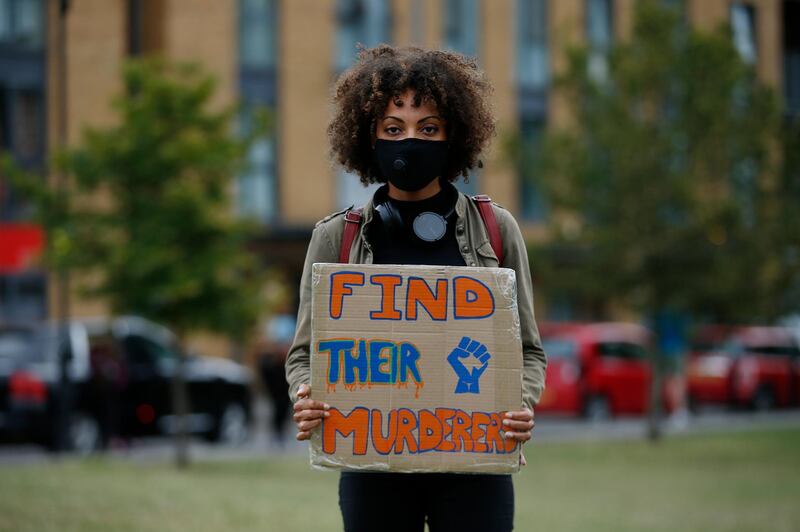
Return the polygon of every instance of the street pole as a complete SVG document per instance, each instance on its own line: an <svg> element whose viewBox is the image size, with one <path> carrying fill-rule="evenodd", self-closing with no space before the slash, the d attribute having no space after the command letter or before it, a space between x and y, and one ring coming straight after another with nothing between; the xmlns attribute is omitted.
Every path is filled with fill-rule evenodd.
<svg viewBox="0 0 800 532"><path fill-rule="evenodd" d="M652 360L652 371L651 386L649 392L649 404L647 420L647 439L651 442L657 442L661 440L662 436L662 411L661 406L663 382L663 357L659 348L655 353Z"/></svg>
<svg viewBox="0 0 800 532"><path fill-rule="evenodd" d="M176 466L179 470L189 468L190 462L188 415L190 409L186 378L186 355L184 349L186 335L181 330L177 334L178 339L176 367L172 379L172 392L173 418L175 422L174 434Z"/></svg>
<svg viewBox="0 0 800 532"><path fill-rule="evenodd" d="M59 263L57 268L58 302L57 318L58 328L59 390L56 422L55 449L59 452L67 450L69 446L68 436L70 411L71 389L69 366L72 353L69 330L70 302L68 269ZM66 148L68 131L67 125L68 115L67 102L67 53L66 22L70 4L69 0L59 0L57 29L58 57L58 144L61 149ZM55 174L55 187L60 197L64 199L66 208L67 189L68 185L66 176L60 171Z"/></svg>

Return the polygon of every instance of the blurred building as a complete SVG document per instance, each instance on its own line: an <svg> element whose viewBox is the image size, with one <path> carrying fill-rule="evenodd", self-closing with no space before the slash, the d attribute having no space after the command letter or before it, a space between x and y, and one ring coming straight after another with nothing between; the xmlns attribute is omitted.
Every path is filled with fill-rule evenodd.
<svg viewBox="0 0 800 532"><path fill-rule="evenodd" d="M248 171L235 180L236 210L263 222L263 230L257 244L267 265L278 266L297 278L313 223L332 211L363 202L370 194L355 177L334 169L327 157L326 125L330 112L329 95L335 76L355 61L357 41L369 46L384 42L447 48L476 56L494 84L499 135L483 169L461 186L465 191L486 193L515 213L529 239L539 237L547 211L535 187L503 160L499 148L503 137L518 132L534 144L548 124L569 121L569 103L550 96L552 74L564 66L567 43L586 42L594 52L589 63L594 75L605 76L604 51L631 31L634 0L0 0L0 149L10 150L23 165L44 171L45 155L62 142L77 143L83 127L111 124L115 118L108 103L120 86L120 67L127 57L158 53L173 59L199 61L219 78L218 104L244 100L243 127L247 127L250 109L264 105L273 111L277 124L273 136L252 146ZM729 22L736 45L745 60L753 63L760 77L783 95L788 113L800 111L800 0L662 0L680 10L688 24L707 30ZM40 232L26 222L30 215L24 204L0 180L0 319L35 319L53 315L58 305L54 279L28 260L43 244ZM73 301L75 315L103 314L105 309L95 302Z"/></svg>

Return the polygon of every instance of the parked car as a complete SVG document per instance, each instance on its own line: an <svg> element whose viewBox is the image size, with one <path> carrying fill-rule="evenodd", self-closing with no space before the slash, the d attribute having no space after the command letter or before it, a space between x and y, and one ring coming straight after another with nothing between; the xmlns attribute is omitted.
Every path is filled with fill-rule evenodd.
<svg viewBox="0 0 800 532"><path fill-rule="evenodd" d="M66 348L68 362L65 370L75 384L78 391L90 376L85 336L79 335L77 326L71 325L62 332L68 339L60 343L58 329L51 324L6 324L0 325L0 351L4 351L5 367L0 378L0 430L6 438L41 441L51 446L55 444L55 416L60 394L59 348ZM75 447L81 447L99 440L99 429L95 419L84 418L84 410L71 412L70 437L75 437Z"/></svg>
<svg viewBox="0 0 800 532"><path fill-rule="evenodd" d="M709 325L699 329L695 336L687 367L689 400L691 408L711 404L751 408L763 410L800 404L800 347L791 330L783 327Z"/></svg>
<svg viewBox="0 0 800 532"><path fill-rule="evenodd" d="M173 334L165 328L142 318L126 316L110 319L71 321L61 332L55 324L0 326L0 345L15 345L15 358L7 377L0 382L0 417L4 431L13 437L38 441L53 446L56 439L56 415L61 396L59 350L67 350L70 387L66 434L68 445L84 453L108 445L109 438L171 433L176 426L172 405L173 377L178 366L180 348ZM190 408L188 423L190 432L204 435L208 440L238 443L246 439L252 419L251 398L251 375L248 369L230 360L190 355L185 358L185 379Z"/></svg>
<svg viewBox="0 0 800 532"><path fill-rule="evenodd" d="M12 431L12 420L10 416L9 407L10 398L9 385L13 374L15 389L23 388L24 394L37 399L46 391L41 388L35 386L27 388L19 381L20 377L17 372L21 365L23 360L30 356L37 339L33 331L28 327L5 324L0 326L0 436L8 437Z"/></svg>
<svg viewBox="0 0 800 532"><path fill-rule="evenodd" d="M627 323L543 323L540 327L544 350L548 357L546 388L536 409L537 413L549 413L573 416L584 416L590 419L601 419L625 415L642 415L648 410L652 371L647 356L652 347L653 339L651 333L643 326Z"/></svg>

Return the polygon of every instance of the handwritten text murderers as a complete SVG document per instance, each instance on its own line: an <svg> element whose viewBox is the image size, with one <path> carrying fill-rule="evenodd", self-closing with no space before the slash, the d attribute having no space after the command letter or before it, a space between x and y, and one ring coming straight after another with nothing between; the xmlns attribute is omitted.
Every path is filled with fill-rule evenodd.
<svg viewBox="0 0 800 532"><path fill-rule="evenodd" d="M337 436L352 440L352 455L365 455L369 450L382 455L407 453L414 454L429 452L463 452L493 454L504 454L514 452L518 443L512 439L505 439L502 424L504 412L467 412L458 409L442 408L415 411L407 408L392 409L386 414L378 408L370 410L365 407L355 407L348 415L335 408L330 409L330 416L323 421L322 440L322 451L327 454L337 453ZM344 453L351 453L349 448Z"/></svg>

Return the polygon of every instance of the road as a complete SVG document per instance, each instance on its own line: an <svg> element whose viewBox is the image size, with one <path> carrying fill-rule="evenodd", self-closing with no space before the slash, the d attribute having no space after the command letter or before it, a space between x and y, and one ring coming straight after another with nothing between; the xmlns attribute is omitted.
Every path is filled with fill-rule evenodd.
<svg viewBox="0 0 800 532"><path fill-rule="evenodd" d="M769 428L800 428L800 409L764 413L716 411L712 409L693 416L681 416L665 419L663 425L665 436L684 434L754 430ZM295 441L293 428L289 426L281 441L266 429L271 410L266 401L258 401L255 409L256 421L253 433L246 443L237 447L212 445L198 439L192 440L191 457L197 460L218 460L255 458L280 455L302 455L307 453L307 444ZM546 444L560 442L626 440L643 438L647 429L646 419L641 418L621 419L594 423L572 419L562 419L539 416L536 421L534 437L539 443ZM112 449L109 454L114 457L143 463L169 461L174 457L170 438L139 438L132 441L129 446ZM2 445L0 449L0 466L49 462L73 458L68 455L61 457L55 456L34 445Z"/></svg>

